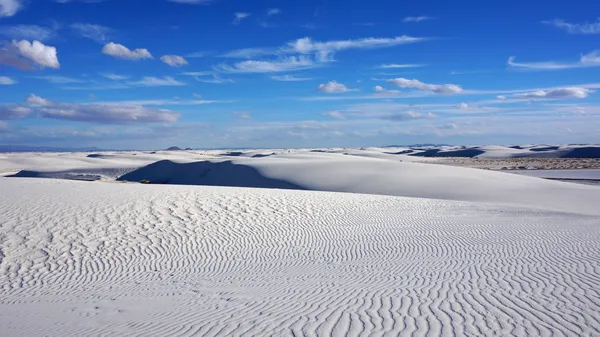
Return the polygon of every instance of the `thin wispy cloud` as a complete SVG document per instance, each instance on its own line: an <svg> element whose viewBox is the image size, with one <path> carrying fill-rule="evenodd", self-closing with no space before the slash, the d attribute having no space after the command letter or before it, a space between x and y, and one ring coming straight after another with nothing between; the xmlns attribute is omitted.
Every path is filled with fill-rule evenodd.
<svg viewBox="0 0 600 337"><path fill-rule="evenodd" d="M378 68L385 69L396 69L413 68L424 67L428 65L420 64L383 64L378 67Z"/></svg>
<svg viewBox="0 0 600 337"><path fill-rule="evenodd" d="M568 87L566 88L561 88L546 90L540 90L536 91L517 94L513 95L514 97L524 99L579 99L586 98L595 91L589 89L578 87Z"/></svg>
<svg viewBox="0 0 600 337"><path fill-rule="evenodd" d="M25 25L21 24L19 25L6 25L0 26L0 35L9 39L22 40L35 40L43 42L51 39L57 36L56 30L50 27L46 27L35 25Z"/></svg>
<svg viewBox="0 0 600 337"><path fill-rule="evenodd" d="M570 23L565 21L561 19L557 19L545 21L542 21L542 23L556 27L562 29L571 34L581 34L585 35L600 34L600 17L595 22L575 23Z"/></svg>
<svg viewBox="0 0 600 337"><path fill-rule="evenodd" d="M234 19L232 23L235 25L237 25L241 23L241 21L247 18L252 14L249 13L241 12L238 12L234 13Z"/></svg>
<svg viewBox="0 0 600 337"><path fill-rule="evenodd" d="M60 76L48 75L44 75L46 76L27 76L30 78L38 79L46 81L50 83L57 84L65 84L78 83L82 83L87 82L84 80L70 77Z"/></svg>
<svg viewBox="0 0 600 337"><path fill-rule="evenodd" d="M99 43L105 43L109 40L112 33L112 29L104 26L94 24L86 23L75 23L70 25L70 27L75 33L84 38L90 39Z"/></svg>
<svg viewBox="0 0 600 337"><path fill-rule="evenodd" d="M276 8L271 8L267 10L267 16L271 16L280 14L283 12L280 9Z"/></svg>
<svg viewBox="0 0 600 337"><path fill-rule="evenodd" d="M124 80L129 78L129 76L120 75L112 73L102 73L100 75L106 78L117 81L120 80Z"/></svg>
<svg viewBox="0 0 600 337"><path fill-rule="evenodd" d="M146 86L150 87L159 86L183 86L187 84L176 80L172 77L166 76L161 78L155 77L147 76L138 81L133 81L127 82L127 84L141 86Z"/></svg>
<svg viewBox="0 0 600 337"><path fill-rule="evenodd" d="M516 62L516 57L510 57L507 62L509 69L522 70L560 70L577 68L581 68L596 67L600 66L600 51L593 51L593 52L583 55L580 57L579 61L575 62L565 62L567 63L549 61L547 62L531 62L527 63L523 62Z"/></svg>
<svg viewBox="0 0 600 337"><path fill-rule="evenodd" d="M36 111L43 118L76 121L103 123L143 123L174 122L178 120L180 116L178 113L164 109L159 109L147 108L140 105L126 104L91 104L54 102L32 94L27 99L30 108Z"/></svg>
<svg viewBox="0 0 600 337"><path fill-rule="evenodd" d="M291 41L280 47L255 48L248 48L233 50L221 55L225 57L236 58L248 58L260 56L275 55L304 54L315 54L322 60L331 60L334 53L343 51L356 49L361 50L383 48L407 44L417 43L427 40L426 38L403 35L390 38L377 38L371 37L367 38L343 40L320 41L316 41L308 37L306 37Z"/></svg>
<svg viewBox="0 0 600 337"><path fill-rule="evenodd" d="M408 23L413 22L420 22L434 19L433 17L427 16L408 16L403 19L402 22Z"/></svg>
<svg viewBox="0 0 600 337"><path fill-rule="evenodd" d="M301 77L297 77L292 75L274 75L276 76L271 76L272 79L278 81L290 82L294 82L307 81L312 80L312 78Z"/></svg>
<svg viewBox="0 0 600 337"><path fill-rule="evenodd" d="M12 85L17 83L18 82L9 77L5 76L0 76L0 85Z"/></svg>
<svg viewBox="0 0 600 337"><path fill-rule="evenodd" d="M222 64L216 67L217 71L232 73L266 73L277 72L294 71L308 69L318 67L319 65L309 57L303 56L290 56L271 61L255 60L242 61L231 65Z"/></svg>

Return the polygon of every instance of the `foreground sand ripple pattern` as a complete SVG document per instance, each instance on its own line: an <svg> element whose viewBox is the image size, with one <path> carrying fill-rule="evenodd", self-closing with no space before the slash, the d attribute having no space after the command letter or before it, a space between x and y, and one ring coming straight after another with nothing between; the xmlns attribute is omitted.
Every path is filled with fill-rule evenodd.
<svg viewBox="0 0 600 337"><path fill-rule="evenodd" d="M159 186L0 178L0 198L0 324L5 335L101 335L262 336L471 336L496 335L549 336L600 336L600 221L595 217L470 203L412 198L319 192L188 186Z"/></svg>

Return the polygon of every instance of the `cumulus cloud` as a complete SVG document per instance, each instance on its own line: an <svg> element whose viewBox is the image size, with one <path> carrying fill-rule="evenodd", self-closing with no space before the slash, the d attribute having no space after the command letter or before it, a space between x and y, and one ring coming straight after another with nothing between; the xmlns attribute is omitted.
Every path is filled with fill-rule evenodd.
<svg viewBox="0 0 600 337"><path fill-rule="evenodd" d="M405 17L402 21L406 23L411 22L420 22L433 19L435 18L428 16L407 16L409 17Z"/></svg>
<svg viewBox="0 0 600 337"><path fill-rule="evenodd" d="M9 77L5 76L0 76L0 85L12 85L17 83L16 81Z"/></svg>
<svg viewBox="0 0 600 337"><path fill-rule="evenodd" d="M50 39L56 36L56 32L53 28L44 27L36 25L14 25L10 26L0 26L0 36L4 36L10 39L21 40L32 40L45 41Z"/></svg>
<svg viewBox="0 0 600 337"><path fill-rule="evenodd" d="M111 42L103 46L102 53L118 58L130 60L153 59L153 57L147 49L139 49L131 50L123 45L114 43L115 42Z"/></svg>
<svg viewBox="0 0 600 337"><path fill-rule="evenodd" d="M15 15L22 7L22 1L20 0L0 0L0 17L10 17Z"/></svg>
<svg viewBox="0 0 600 337"><path fill-rule="evenodd" d="M578 24L569 23L561 19L557 19L545 21L541 22L548 25L551 25L564 30L571 34L584 34L588 35L593 34L600 34L600 18L598 18L596 22L589 23L589 22Z"/></svg>
<svg viewBox="0 0 600 337"><path fill-rule="evenodd" d="M445 84L441 85L433 84L427 84L422 82L415 79L410 80L403 78L397 78L386 81L395 86L402 88L408 88L421 90L426 91L431 91L438 94L454 94L462 92L463 90L460 86L453 84Z"/></svg>
<svg viewBox="0 0 600 337"><path fill-rule="evenodd" d="M507 62L509 66L514 69L521 70L560 70L576 68L581 68L596 67L600 66L600 51L594 51L590 53L581 56L578 62L563 63L559 62L541 62L519 63L515 61L516 57L510 57Z"/></svg>
<svg viewBox="0 0 600 337"><path fill-rule="evenodd" d="M515 94L514 97L524 99L570 99L575 98L580 99L588 97L588 95L595 92L589 89L578 87L567 87L563 88L559 88L546 90L540 90L531 92Z"/></svg>
<svg viewBox="0 0 600 337"><path fill-rule="evenodd" d="M505 100L506 98L506 96L500 95L496 97L498 100Z"/></svg>
<svg viewBox="0 0 600 337"><path fill-rule="evenodd" d="M172 67L180 67L188 64L188 62L182 56L174 55L164 55L159 59L163 62L168 65Z"/></svg>
<svg viewBox="0 0 600 337"><path fill-rule="evenodd" d="M233 24L237 25L238 24L244 19L249 17L251 15L250 13L240 12L236 12L235 14L234 12L234 17Z"/></svg>
<svg viewBox="0 0 600 337"><path fill-rule="evenodd" d="M27 97L26 102L31 105L43 106L47 106L51 105L51 102L48 100L42 98L32 93Z"/></svg>
<svg viewBox="0 0 600 337"><path fill-rule="evenodd" d="M314 61L307 57L301 56L292 56L270 61L255 60L251 60L239 62L232 65L220 65L216 69L224 72L241 73L265 73L274 72L293 71L312 68L319 66Z"/></svg>
<svg viewBox="0 0 600 337"><path fill-rule="evenodd" d="M12 43L0 44L0 62L5 64L23 69L33 69L36 65L43 69L44 67L54 68L60 68L56 48L51 46L47 46L38 41L30 42L26 40L17 41L13 40Z"/></svg>
<svg viewBox="0 0 600 337"><path fill-rule="evenodd" d="M464 110L469 109L469 105L466 103L463 102L459 104L458 107L459 109Z"/></svg>
<svg viewBox="0 0 600 337"><path fill-rule="evenodd" d="M320 114L323 116L331 117L336 119L345 120L346 118L346 116L342 113L339 111L330 111Z"/></svg>
<svg viewBox="0 0 600 337"><path fill-rule="evenodd" d="M320 92L327 93L343 93L351 91L355 91L355 89L351 89L347 88L344 84L339 83L335 81L331 81L329 82L324 84L320 84L317 88L316 90Z"/></svg>
<svg viewBox="0 0 600 337"><path fill-rule="evenodd" d="M105 43L109 40L112 29L104 26L86 23L75 23L69 26L73 31L82 37L90 39L95 41L99 43Z"/></svg>
<svg viewBox="0 0 600 337"><path fill-rule="evenodd" d="M179 114L169 110L161 109L147 108L141 105L121 103L123 104L109 104L95 103L91 104L75 103L61 103L48 100L32 94L25 100L41 117L64 120L104 123L143 123L166 122L174 122L178 120L180 116Z"/></svg>
<svg viewBox="0 0 600 337"><path fill-rule="evenodd" d="M143 77L143 79L139 81L135 81L129 82L127 83L133 85L146 86L182 86L186 84L184 83L176 80L172 77L166 76L162 78L152 77Z"/></svg>
<svg viewBox="0 0 600 337"><path fill-rule="evenodd" d="M11 120L22 119L28 116L31 111L32 110L27 107L19 105L0 105L0 120Z"/></svg>

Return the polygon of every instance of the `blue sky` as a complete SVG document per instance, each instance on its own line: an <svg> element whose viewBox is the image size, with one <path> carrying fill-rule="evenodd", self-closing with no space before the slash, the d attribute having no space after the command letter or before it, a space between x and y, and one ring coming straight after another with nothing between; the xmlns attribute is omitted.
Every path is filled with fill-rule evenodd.
<svg viewBox="0 0 600 337"><path fill-rule="evenodd" d="M525 1L341 1L124 0L0 0L0 144L137 149L163 148L173 145L198 148L227 147L308 147L361 146L420 143L485 144L546 143L600 143L600 2Z"/></svg>

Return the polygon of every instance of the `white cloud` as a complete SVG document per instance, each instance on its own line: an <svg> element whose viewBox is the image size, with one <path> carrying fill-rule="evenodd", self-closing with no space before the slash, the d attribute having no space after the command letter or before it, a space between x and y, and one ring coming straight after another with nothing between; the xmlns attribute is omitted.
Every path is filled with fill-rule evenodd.
<svg viewBox="0 0 600 337"><path fill-rule="evenodd" d="M505 100L506 98L506 96L500 95L496 97L498 100Z"/></svg>
<svg viewBox="0 0 600 337"><path fill-rule="evenodd" d="M298 77L297 77L290 75L281 75L279 76L271 76L272 79L279 81L290 82L305 81L312 80L312 78Z"/></svg>
<svg viewBox="0 0 600 337"><path fill-rule="evenodd" d="M386 89L381 86L375 86L374 89L374 91L379 93L380 92L384 92Z"/></svg>
<svg viewBox="0 0 600 337"><path fill-rule="evenodd" d="M418 42L424 40L423 38L418 38L407 36L400 36L392 38L366 38L351 40L342 40L321 42L315 41L307 37L296 40L287 44L287 45L283 50L283 52L291 52L303 54L316 54L319 60L324 61L328 61L332 60L333 54L339 51L354 49L367 49L388 47L405 44Z"/></svg>
<svg viewBox="0 0 600 337"><path fill-rule="evenodd" d="M35 94L32 93L27 97L26 102L31 105L42 106L48 106L52 104L50 101L35 95Z"/></svg>
<svg viewBox="0 0 600 337"><path fill-rule="evenodd" d="M16 14L22 7L22 1L20 0L0 0L0 17L10 17Z"/></svg>
<svg viewBox="0 0 600 337"><path fill-rule="evenodd" d="M235 14L234 12L234 17L233 24L237 25L238 24L244 19L249 17L251 15L250 13L240 12L236 12Z"/></svg>
<svg viewBox="0 0 600 337"><path fill-rule="evenodd" d="M124 80L129 78L129 76L120 75L112 73L104 73L100 75L102 76L112 80Z"/></svg>
<svg viewBox="0 0 600 337"><path fill-rule="evenodd" d="M409 88L427 91L431 91L438 94L454 94L462 92L463 90L460 86L453 84L445 84L441 85L433 84L427 84L417 80L413 79L411 80L403 78L395 78L397 79L388 80L387 82L395 86L402 88Z"/></svg>
<svg viewBox="0 0 600 337"><path fill-rule="evenodd" d="M28 116L31 110L27 107L19 105L4 105L0 104L0 120L11 120L22 119Z"/></svg>
<svg viewBox="0 0 600 337"><path fill-rule="evenodd" d="M315 54L320 61L331 61L334 53L341 51L355 49L369 49L390 47L400 45L420 42L427 39L403 35L391 38L366 38L350 40L314 41L310 38L306 37L292 41L278 48L249 48L234 50L228 52L222 55L223 57L240 58L249 58L268 55L305 54Z"/></svg>
<svg viewBox="0 0 600 337"><path fill-rule="evenodd" d="M200 82L207 83L218 84L229 83L233 83L234 81L230 79L225 79L218 76L218 75L211 71L204 71L200 72L186 72L182 73L182 75L191 76L195 77L196 80Z"/></svg>
<svg viewBox="0 0 600 337"><path fill-rule="evenodd" d="M566 22L561 19L557 19L546 21L541 22L545 24L551 25L564 30L571 34L600 34L600 18L595 22L591 23L587 22L580 24L574 24Z"/></svg>
<svg viewBox="0 0 600 337"><path fill-rule="evenodd" d="M344 84L339 83L335 81L331 81L325 84L321 84L317 87L317 91L325 93L343 93L351 91L356 91L356 89L351 89L347 88Z"/></svg>
<svg viewBox="0 0 600 337"><path fill-rule="evenodd" d="M99 43L105 43L109 40L112 29L104 26L86 23L75 23L69 26L74 31L79 35L85 38L93 40Z"/></svg>
<svg viewBox="0 0 600 337"><path fill-rule="evenodd" d="M395 69L410 68L423 67L426 65L418 64L384 64L380 66L379 67L379 68L386 69Z"/></svg>
<svg viewBox="0 0 600 337"><path fill-rule="evenodd" d="M127 83L132 85L149 86L182 86L187 85L184 83L176 80L172 77L166 76L162 78L152 77L143 77L143 79L139 81L129 82Z"/></svg>
<svg viewBox="0 0 600 337"><path fill-rule="evenodd" d="M251 119L251 113L248 111L234 111L234 115L239 119Z"/></svg>
<svg viewBox="0 0 600 337"><path fill-rule="evenodd" d="M188 62L182 56L174 55L164 55L159 59L163 62L168 65L172 67L180 67L188 64Z"/></svg>
<svg viewBox="0 0 600 337"><path fill-rule="evenodd" d="M192 96L199 99L202 99L202 95L195 93L193 93Z"/></svg>
<svg viewBox="0 0 600 337"><path fill-rule="evenodd" d="M32 43L26 40L16 41L13 40L11 45L0 50L0 62L21 67L28 68L30 66L22 60L23 58L43 68L47 67L52 68L61 68L57 56L57 52L55 47L45 45L38 41L33 41Z"/></svg>
<svg viewBox="0 0 600 337"><path fill-rule="evenodd" d="M468 104L463 102L459 104L458 107L458 108L462 110L466 110L470 108Z"/></svg>
<svg viewBox="0 0 600 337"><path fill-rule="evenodd" d="M16 81L9 77L5 76L0 76L0 85L12 85L17 83Z"/></svg>
<svg viewBox="0 0 600 337"><path fill-rule="evenodd" d="M276 14L281 14L281 10L277 8L271 8L267 10L267 16L278 15Z"/></svg>
<svg viewBox="0 0 600 337"><path fill-rule="evenodd" d="M527 70L562 70L566 69L579 68L596 67L600 66L600 51L594 51L587 54L582 55L578 62L565 63L555 62L542 62L520 63L515 62L515 57L510 57L507 62L510 67L514 69Z"/></svg>
<svg viewBox="0 0 600 337"><path fill-rule="evenodd" d="M153 59L153 57L147 49L138 49L132 50L122 45L111 42L103 46L102 53L118 58L130 60Z"/></svg>
<svg viewBox="0 0 600 337"><path fill-rule="evenodd" d="M342 113L339 111L330 111L320 114L323 116L331 117L336 119L345 120L346 118L346 116Z"/></svg>
<svg viewBox="0 0 600 337"><path fill-rule="evenodd" d="M411 22L420 22L428 20L434 19L433 17L425 16L407 16L409 17L405 17L402 21L406 23Z"/></svg>
<svg viewBox="0 0 600 337"><path fill-rule="evenodd" d="M231 66L227 65L220 65L217 69L224 72L241 73L265 73L274 72L293 71L317 67L318 65L308 57L302 56L294 57L296 56L286 57L272 61L267 61L249 60L236 63Z"/></svg>
<svg viewBox="0 0 600 337"><path fill-rule="evenodd" d="M568 99L575 98L580 99L588 97L588 95L595 91L584 88L578 87L566 87L564 88L559 88L547 90L542 90L536 91L517 94L513 95L514 97L524 99Z"/></svg>
<svg viewBox="0 0 600 337"><path fill-rule="evenodd" d="M4 36L10 39L22 40L32 40L45 41L50 39L56 36L56 31L53 29L36 25L14 25L12 26L0 26L0 36Z"/></svg>
<svg viewBox="0 0 600 337"><path fill-rule="evenodd" d="M41 117L64 120L105 123L143 123L166 122L174 122L178 120L180 116L179 114L169 110L161 109L147 108L140 105L130 104L109 104L95 103L91 104L75 103L60 103L51 101L32 94L27 98L27 102L38 112Z"/></svg>
<svg viewBox="0 0 600 337"><path fill-rule="evenodd" d="M28 76L31 78L39 79L44 80L50 83L57 84L81 83L86 82L84 81L79 79L61 76Z"/></svg>

